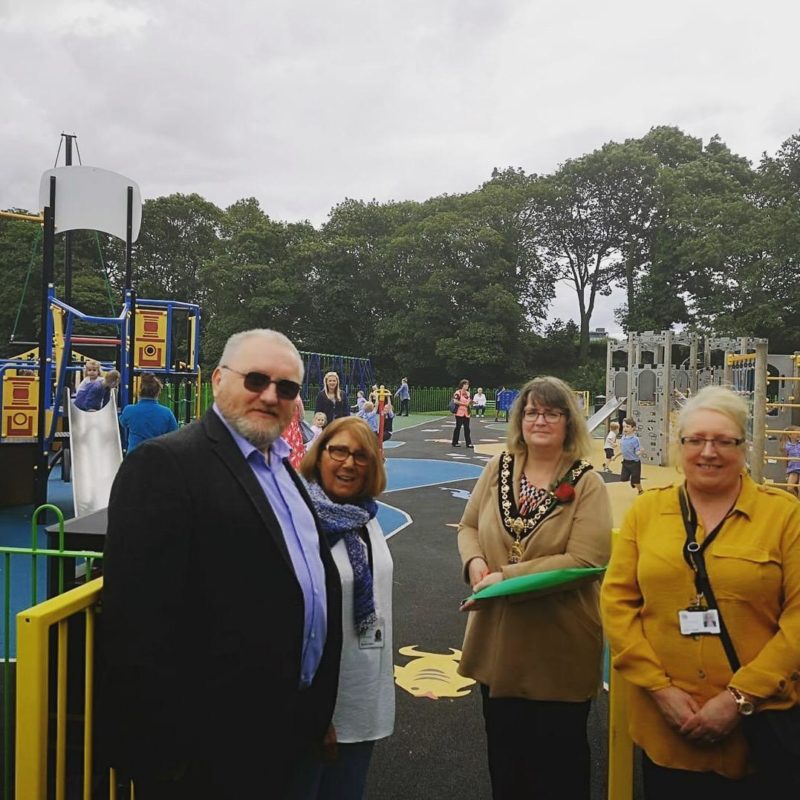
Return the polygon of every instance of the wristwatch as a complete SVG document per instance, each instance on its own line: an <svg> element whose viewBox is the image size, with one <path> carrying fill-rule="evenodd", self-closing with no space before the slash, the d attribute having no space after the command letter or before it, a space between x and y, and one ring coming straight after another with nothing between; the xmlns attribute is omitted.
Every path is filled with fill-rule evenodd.
<svg viewBox="0 0 800 800"><path fill-rule="evenodd" d="M755 710L755 703L737 689L729 685L727 689L732 696L736 703L738 713L743 716L749 716L753 714Z"/></svg>

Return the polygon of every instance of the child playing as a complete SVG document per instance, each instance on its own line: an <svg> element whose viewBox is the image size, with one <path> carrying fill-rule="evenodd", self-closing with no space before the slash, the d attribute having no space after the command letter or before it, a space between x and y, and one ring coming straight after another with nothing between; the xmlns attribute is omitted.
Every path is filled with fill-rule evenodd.
<svg viewBox="0 0 800 800"><path fill-rule="evenodd" d="M318 437L327 423L327 415L323 412L316 412L313 417L311 429L314 435L312 441ZM307 449L310 445L310 441L307 446Z"/></svg>
<svg viewBox="0 0 800 800"><path fill-rule="evenodd" d="M101 365L100 362L94 359L87 359L84 364L84 377L78 385L76 391L79 391L87 385L100 378Z"/></svg>
<svg viewBox="0 0 800 800"><path fill-rule="evenodd" d="M609 431L605 439L604 446L605 459L602 470L606 473L610 473L610 463L615 457L615 448L617 443L619 428L619 423L613 420L609 425Z"/></svg>
<svg viewBox="0 0 800 800"><path fill-rule="evenodd" d="M393 429L393 420L395 416L395 412L394 412L390 397L386 397L383 408L384 423L383 428L383 441L387 441L391 438Z"/></svg>
<svg viewBox="0 0 800 800"><path fill-rule="evenodd" d="M358 390L356 398L356 407L355 412L360 413L363 409L365 402L366 404L366 399L363 390Z"/></svg>
<svg viewBox="0 0 800 800"><path fill-rule="evenodd" d="M83 384L76 394L74 402L76 407L84 411L98 411L108 403L112 390L117 387L121 374L113 368L100 380L95 380Z"/></svg>
<svg viewBox="0 0 800 800"><path fill-rule="evenodd" d="M786 463L786 478L788 485L788 492L799 495L800 483L800 426L795 425L791 425L787 427L788 434L784 434L781 438L781 443L786 455L789 459Z"/></svg>
<svg viewBox="0 0 800 800"><path fill-rule="evenodd" d="M620 477L622 482L630 481L632 488L636 489L638 494L642 494L643 490L641 486L641 458L642 452L640 441L636 433L637 423L631 418L625 418L623 424L623 435L620 440L620 452L622 456L622 466Z"/></svg>
<svg viewBox="0 0 800 800"><path fill-rule="evenodd" d="M355 415L365 419L373 431L377 434L379 427L379 422L378 415L372 402L368 400L364 405L361 411Z"/></svg>

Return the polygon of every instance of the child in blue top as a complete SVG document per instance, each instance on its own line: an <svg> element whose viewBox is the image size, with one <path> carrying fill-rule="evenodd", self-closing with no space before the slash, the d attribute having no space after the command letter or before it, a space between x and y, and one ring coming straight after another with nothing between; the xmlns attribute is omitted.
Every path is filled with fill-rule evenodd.
<svg viewBox="0 0 800 800"><path fill-rule="evenodd" d="M355 415L365 419L369 426L377 435L379 427L379 421L378 414L374 409L374 403L368 400L364 404L363 409Z"/></svg>
<svg viewBox="0 0 800 800"><path fill-rule="evenodd" d="M642 452L640 441L636 433L637 423L631 418L625 418L623 424L623 435L619 441L622 466L620 477L622 482L630 481L632 488L636 489L639 495L643 493L641 485L641 458Z"/></svg>

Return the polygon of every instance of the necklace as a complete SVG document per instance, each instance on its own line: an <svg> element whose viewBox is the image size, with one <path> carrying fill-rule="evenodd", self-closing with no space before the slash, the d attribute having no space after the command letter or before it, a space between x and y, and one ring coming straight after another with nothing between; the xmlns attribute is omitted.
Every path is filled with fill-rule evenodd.
<svg viewBox="0 0 800 800"><path fill-rule="evenodd" d="M523 553L522 539L530 535L547 515L560 503L571 502L574 497L574 486L583 474L593 468L587 461L577 460L562 478L554 482L536 507L532 515L522 517L515 503L510 480L513 473L514 456L504 451L501 457L499 472L498 495L501 519L506 530L513 539L509 553L509 564L515 564L521 560Z"/></svg>

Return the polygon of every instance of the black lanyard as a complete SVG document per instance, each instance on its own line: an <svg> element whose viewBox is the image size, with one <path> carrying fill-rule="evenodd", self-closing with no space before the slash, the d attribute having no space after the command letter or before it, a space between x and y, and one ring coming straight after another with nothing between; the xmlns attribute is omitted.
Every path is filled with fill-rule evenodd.
<svg viewBox="0 0 800 800"><path fill-rule="evenodd" d="M697 593L704 596L710 608L717 610L721 642L732 668L732 672L736 672L740 667L740 663L714 594L706 571L703 552L719 532L736 504L736 500L721 521L705 539L701 546L696 543L697 516L686 491L683 486L679 490L679 499L687 538L683 548L684 558L695 573L695 585Z"/></svg>
<svg viewBox="0 0 800 800"><path fill-rule="evenodd" d="M735 501L715 528L707 534L702 544L698 544L696 540L696 534L698 523L697 515L684 486L679 491L679 499L686 536L686 540L683 548L683 555L686 562L695 574L695 586L698 595L702 594L712 606L716 607L705 567L704 553L707 548L720 532L729 515L736 505Z"/></svg>

